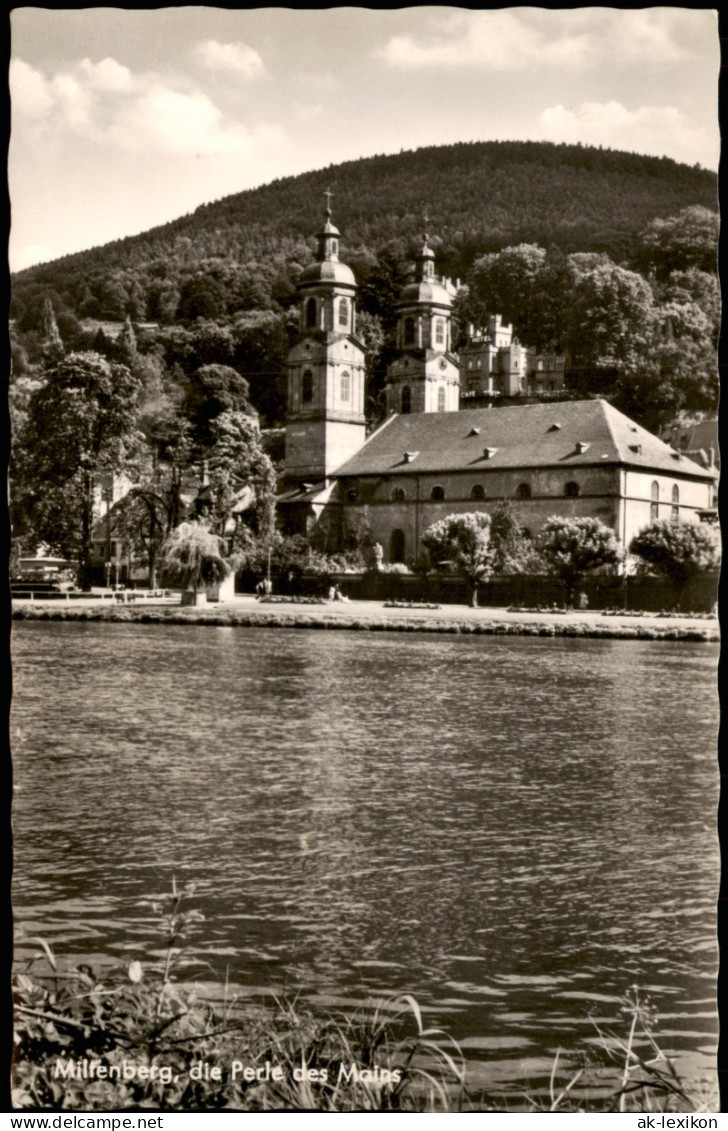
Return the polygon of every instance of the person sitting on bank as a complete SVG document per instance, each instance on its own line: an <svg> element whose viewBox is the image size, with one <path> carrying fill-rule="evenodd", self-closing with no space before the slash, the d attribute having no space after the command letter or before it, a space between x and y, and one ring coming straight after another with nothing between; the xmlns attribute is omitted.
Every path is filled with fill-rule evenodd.
<svg viewBox="0 0 728 1131"><path fill-rule="evenodd" d="M339 601L348 602L349 598L343 595L339 587L337 586L334 592L334 600Z"/></svg>

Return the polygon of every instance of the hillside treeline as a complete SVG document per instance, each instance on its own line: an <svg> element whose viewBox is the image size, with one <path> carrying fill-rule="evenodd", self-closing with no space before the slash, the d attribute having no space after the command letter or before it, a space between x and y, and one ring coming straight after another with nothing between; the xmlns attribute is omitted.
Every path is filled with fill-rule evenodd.
<svg viewBox="0 0 728 1131"><path fill-rule="evenodd" d="M529 142L482 142L429 148L354 161L272 183L198 208L194 213L145 233L23 271L14 277L11 315L22 332L39 328L43 297L49 296L57 315L108 320L149 320L166 324L232 317L250 309L276 311L287 308L298 273L313 255L315 232L320 223L324 188L332 187L334 216L342 230L342 258L351 263L362 287L377 290L383 262L409 258L422 233L425 210L441 273L463 280L481 255L526 242L570 253L603 252L619 263L634 263L640 233L655 217L667 217L690 205L716 207L716 174L672 161L588 147ZM364 308L378 313L373 302Z"/></svg>

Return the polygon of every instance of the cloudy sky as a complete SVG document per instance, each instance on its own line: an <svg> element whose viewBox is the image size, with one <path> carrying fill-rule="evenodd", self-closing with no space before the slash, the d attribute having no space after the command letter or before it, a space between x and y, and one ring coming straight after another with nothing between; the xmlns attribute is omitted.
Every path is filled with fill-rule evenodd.
<svg viewBox="0 0 728 1131"><path fill-rule="evenodd" d="M10 190L12 211L11 270L148 229L193 210L197 205L289 175L364 156L462 140L537 139L594 144L669 157L715 169L718 161L717 93L719 49L715 11L675 7L470 10L456 7L417 6L387 12L354 7L300 11L274 7L244 10L192 7L133 10L106 8L56 10L22 7L12 11Z"/></svg>

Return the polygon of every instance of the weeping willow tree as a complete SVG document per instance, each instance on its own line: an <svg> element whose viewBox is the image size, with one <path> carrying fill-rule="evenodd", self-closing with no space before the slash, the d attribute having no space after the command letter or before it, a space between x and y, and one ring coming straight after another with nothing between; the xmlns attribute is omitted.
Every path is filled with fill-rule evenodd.
<svg viewBox="0 0 728 1131"><path fill-rule="evenodd" d="M199 589L223 581L235 566L234 561L223 556L221 538L211 533L201 522L185 522L176 527L163 546L163 565L169 576L186 590L192 590L196 604Z"/></svg>

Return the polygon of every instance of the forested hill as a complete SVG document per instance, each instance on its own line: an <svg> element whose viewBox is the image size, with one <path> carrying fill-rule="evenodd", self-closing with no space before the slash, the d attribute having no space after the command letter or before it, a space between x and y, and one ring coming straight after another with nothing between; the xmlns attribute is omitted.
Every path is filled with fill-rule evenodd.
<svg viewBox="0 0 728 1131"><path fill-rule="evenodd" d="M227 290L234 276L237 309L273 309L288 295L299 266L311 258L314 234L321 220L324 188L332 188L334 220L342 231L342 256L355 266L370 267L386 245L400 255L422 231L425 208L432 245L438 249L438 269L452 277L464 277L478 256L521 241L560 248L565 252L605 251L617 262L630 260L636 236L653 218L671 216L690 204L716 208L717 174L673 161L589 147L530 142L478 142L434 147L363 159L288 178L199 207L194 213L148 232L23 271L14 277L14 317L21 317L25 306L36 305L39 292L52 293L54 306L82 316L176 321L185 282L201 272ZM214 185L214 164L210 166L210 183Z"/></svg>

